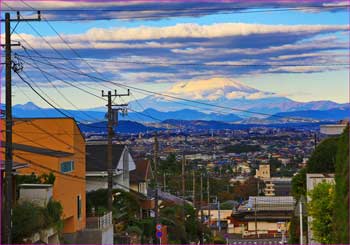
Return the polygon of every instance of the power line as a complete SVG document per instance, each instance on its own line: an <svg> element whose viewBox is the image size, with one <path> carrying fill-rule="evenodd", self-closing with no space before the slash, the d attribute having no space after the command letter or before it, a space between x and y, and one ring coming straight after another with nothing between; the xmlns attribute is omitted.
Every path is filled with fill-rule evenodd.
<svg viewBox="0 0 350 245"><path fill-rule="evenodd" d="M101 120L94 117L93 117L81 110L65 96L55 85L47 76L46 74L41 71L40 71L41 73L49 83L62 97L65 101L66 101L77 110L82 114L93 120L97 121ZM25 50L24 48L25 52L27 52L26 49ZM28 75L27 77L29 78ZM33 80L32 81L33 83Z"/></svg>
<svg viewBox="0 0 350 245"><path fill-rule="evenodd" d="M188 8L184 7L178 8L161 8L157 9L133 8L122 8L116 9L118 8L107 9L99 8L91 9L93 8L87 9L80 8L74 9L66 9L52 8L40 9L40 11L61 12L85 12L83 11L90 12L88 11L95 12L151 12L153 13L157 11L171 11L186 12L191 13L192 10L193 12L200 11L208 11L206 12L215 11L213 12L222 11L237 11L234 13L245 13L268 12L278 12L283 11L304 10L327 9L337 9L346 8L350 6L345 4L340 6L324 5L310 6L288 7L284 7L266 8L258 7L254 8L252 5L247 11L247 7L241 6L243 7L218 7L198 8L200 7L194 8ZM34 11L37 11L34 7L23 1L22 2ZM12 11L16 11L5 2L4 3L7 7L12 9ZM20 10L23 11L30 11L28 10Z"/></svg>
<svg viewBox="0 0 350 245"><path fill-rule="evenodd" d="M300 118L286 117L274 114L270 114L261 112L246 110L237 108L233 108L226 106L213 104L189 99L183 98L176 96L163 93L156 92L145 89L143 89L129 85L127 85L120 83L97 77L92 75L77 71L69 69L65 67L58 66L51 64L46 63L32 58L26 57L29 59L33 61L39 62L39 63L54 67L54 68L59 69L65 70L70 72L84 76L90 77L94 77L94 78L104 82L108 82L117 86L135 90L143 92L150 94L154 94L156 95L184 101L196 104L198 104L206 106L213 107L235 111L247 113L260 115L274 117L289 119L294 120L300 120ZM24 62L30 65L30 63L23 60L23 62ZM305 121L309 121L310 120L302 119Z"/></svg>
<svg viewBox="0 0 350 245"><path fill-rule="evenodd" d="M215 67L321 67L338 66L342 66L346 67L350 66L350 64L346 63L331 63L309 64L300 64L296 63L288 64L266 63L260 64L229 64L210 62L206 63L186 62L158 62L136 61L110 60L100 59L94 58L96 59L88 58L90 59L84 58L64 58L67 60L81 61L85 61L90 60L90 61L106 63L127 64L152 65L157 66L157 65L162 66L192 66ZM21 57L34 58L40 58L51 59L56 60L57 59L61 60L61 58L49 56L45 56L23 55L17 53L15 54Z"/></svg>
<svg viewBox="0 0 350 245"><path fill-rule="evenodd" d="M16 73L22 81L28 85L30 89L34 91L37 95L49 105L61 114L68 118L72 118L71 117L60 109L56 107L44 97L27 81L17 72Z"/></svg>

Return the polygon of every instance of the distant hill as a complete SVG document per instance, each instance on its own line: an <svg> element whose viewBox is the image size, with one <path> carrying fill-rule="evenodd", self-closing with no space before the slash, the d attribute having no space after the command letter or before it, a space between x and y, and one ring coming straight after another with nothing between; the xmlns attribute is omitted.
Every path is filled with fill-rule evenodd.
<svg viewBox="0 0 350 245"><path fill-rule="evenodd" d="M157 122L159 118L160 121L169 119L184 120L213 120L229 122L235 122L242 119L234 114L225 114L211 113L209 114L189 109L185 109L176 111L162 112L157 110L151 109L147 109L139 113L135 112L129 112L127 116L119 118L126 120L142 122ZM42 108L38 106L31 102L27 102L29 103L15 105L13 108L13 116L21 118L30 118L55 117L62 117L62 114L52 108ZM75 118L77 121L86 122L93 122L104 121L105 117L106 111L102 111L100 107L99 111L89 110L73 110L59 109L68 115Z"/></svg>
<svg viewBox="0 0 350 245"><path fill-rule="evenodd" d="M145 133L149 131L153 131L160 130L160 129L153 127L146 126L140 123L132 121L124 120L120 120L117 127L114 128L115 132L122 133L129 133L127 134L133 133L137 134L138 133ZM86 124L79 124L79 128L84 132L97 133L107 133L107 123L108 122L104 121L103 122L99 122Z"/></svg>
<svg viewBox="0 0 350 245"><path fill-rule="evenodd" d="M227 122L235 122L241 120L241 118L234 114L203 113L196 110L186 109L181 110L164 112L153 109L145 109L142 114L136 113L129 113L126 119L137 121L152 122L158 121L151 118L157 119L164 120L172 119L177 120L206 120L208 121L213 120Z"/></svg>
<svg viewBox="0 0 350 245"><path fill-rule="evenodd" d="M311 119L323 121L330 120L334 120L350 119L350 107L345 107L341 108L337 108L326 110L307 110L288 112L283 112L275 114L277 116L267 118L272 121L281 120L283 120L278 118L280 117L284 117L288 118L289 117L296 118Z"/></svg>

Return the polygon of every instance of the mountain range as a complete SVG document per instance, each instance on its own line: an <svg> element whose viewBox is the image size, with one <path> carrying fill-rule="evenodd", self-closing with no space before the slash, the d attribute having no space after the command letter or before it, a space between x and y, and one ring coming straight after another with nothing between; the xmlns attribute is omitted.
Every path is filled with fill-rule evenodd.
<svg viewBox="0 0 350 245"><path fill-rule="evenodd" d="M143 122L157 122L167 120L191 120L214 121L242 123L263 123L284 122L283 117L302 118L321 120L338 120L350 117L350 108L349 104L340 104L330 101L326 101L298 102L276 94L259 90L245 85L244 84L229 78L214 78L206 80L195 80L187 82L180 82L161 94L147 96L137 101L130 101L129 106L134 109L125 117L119 117L124 120ZM13 106L13 113L15 117L59 117L63 116L59 112L52 108L42 108L31 102L22 105L20 104ZM81 122L97 122L105 120L106 108L96 108L81 110L71 110L61 109L63 112ZM140 108L140 104L144 109L139 112L134 108ZM217 108L208 104L222 106ZM183 100L176 100L177 96ZM253 113L242 112L246 110ZM232 110L222 108L232 108Z"/></svg>
<svg viewBox="0 0 350 245"><path fill-rule="evenodd" d="M329 100L305 102L298 102L271 92L262 91L248 86L238 81L228 78L213 78L205 80L195 80L187 82L181 82L177 83L167 91L163 93L169 96L151 95L146 97L138 101L145 108L151 108L160 111L175 111L185 109L194 109L198 111L205 112L212 110L221 110L211 106L205 106L205 104L221 105L232 108L232 111L225 110L225 113L233 113L241 117L264 117L250 113L245 113L240 110L246 110L268 114L274 114L282 112L313 110L327 110L337 108L344 108L347 104L339 104ZM178 101L173 98L178 97L185 99L187 101ZM188 100L193 100L198 103L192 103ZM135 105L131 101L131 105Z"/></svg>

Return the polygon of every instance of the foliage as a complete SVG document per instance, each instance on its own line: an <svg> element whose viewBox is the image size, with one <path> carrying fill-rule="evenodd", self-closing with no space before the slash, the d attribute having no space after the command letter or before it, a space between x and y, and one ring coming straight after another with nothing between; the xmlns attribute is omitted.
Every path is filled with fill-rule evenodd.
<svg viewBox="0 0 350 245"><path fill-rule="evenodd" d="M311 225L316 242L317 241L323 244L329 244L333 242L334 238L332 233L333 227L332 221L334 209L334 196L335 188L334 184L323 182L315 186L313 190L308 193L311 199L311 200L308 204L308 213L313 219Z"/></svg>
<svg viewBox="0 0 350 245"><path fill-rule="evenodd" d="M283 163L279 160L273 157L272 156L269 160L269 164L271 169L271 175L275 175L277 173L277 169L281 168L282 164Z"/></svg>
<svg viewBox="0 0 350 245"><path fill-rule="evenodd" d="M235 205L231 202L225 202L221 204L220 207L221 210L231 210L233 209Z"/></svg>
<svg viewBox="0 0 350 245"><path fill-rule="evenodd" d="M55 175L51 172L48 174L44 173L44 174L38 176L33 173L30 174L32 175L16 175L16 182L18 185L23 184L51 184L53 185L55 181Z"/></svg>
<svg viewBox="0 0 350 245"><path fill-rule="evenodd" d="M12 235L15 243L22 243L24 238L29 236L38 231L46 225L44 212L44 208L39 207L32 203L28 202L23 203L18 205L13 209L13 215L12 220L13 224Z"/></svg>
<svg viewBox="0 0 350 245"><path fill-rule="evenodd" d="M240 183L238 182L233 188L233 189L232 193L234 194L234 198L232 199L239 201L243 199L246 200L250 197L248 196L256 196L258 193L258 179L253 177L249 177L244 183Z"/></svg>
<svg viewBox="0 0 350 245"><path fill-rule="evenodd" d="M198 242L202 234L207 237L211 237L209 230L205 229L205 226L198 221L196 211L192 206L186 204L184 207L181 205L177 205L170 203L163 203L162 206L164 206L160 211L161 223L168 226L168 235L169 243L178 243L187 244L191 242Z"/></svg>
<svg viewBox="0 0 350 245"><path fill-rule="evenodd" d="M336 183L335 190L334 217L333 215L334 234L334 238L336 243L343 244L348 243L349 239L349 232L348 234L349 226L348 222L349 216L349 166L349 128L348 126L339 139L338 145L338 149L336 157L335 175L335 179Z"/></svg>
<svg viewBox="0 0 350 245"><path fill-rule="evenodd" d="M224 151L227 153L243 153L252 152L256 152L261 150L261 147L258 145L239 144L238 144L234 144L236 145L231 145L224 148Z"/></svg>
<svg viewBox="0 0 350 245"><path fill-rule="evenodd" d="M128 234L135 234L140 235L144 232L139 227L134 225L135 226L129 226L126 230Z"/></svg>
<svg viewBox="0 0 350 245"><path fill-rule="evenodd" d="M52 198L47 205L46 209L48 214L47 217L49 221L50 224L56 224L59 226L56 228L62 228L61 225L61 217L63 212L63 208L60 202L56 201L55 202Z"/></svg>
<svg viewBox="0 0 350 245"><path fill-rule="evenodd" d="M226 243L225 239L221 236L215 236L213 240L213 243L216 244L226 244Z"/></svg>
<svg viewBox="0 0 350 245"><path fill-rule="evenodd" d="M24 202L16 205L13 210L13 214L12 218L13 226L12 233L14 243L23 243L23 239L30 236L35 233L43 229L47 228L51 226L55 226L59 231L62 227L61 215L63 210L61 205L58 201L50 200L47 207L40 207L33 203L29 202Z"/></svg>
<svg viewBox="0 0 350 245"><path fill-rule="evenodd" d="M176 155L174 154L169 154L166 160L161 160L159 163L159 171L162 173L169 173L176 174L181 173L181 165L180 163L176 161Z"/></svg>
<svg viewBox="0 0 350 245"><path fill-rule="evenodd" d="M307 172L310 173L334 173L335 169L335 162L338 145L338 137L332 137L324 140L319 144L317 146L315 150L311 156L307 164Z"/></svg>
<svg viewBox="0 0 350 245"><path fill-rule="evenodd" d="M291 218L289 230L289 235L288 244L299 244L300 242L300 220L299 216L294 216ZM307 235L307 218L305 215L303 218L303 234L306 235ZM306 242L304 241L303 241L304 243Z"/></svg>
<svg viewBox="0 0 350 245"><path fill-rule="evenodd" d="M295 198L297 201L302 196L306 196L306 176L307 170L306 168L302 168L292 179L292 194Z"/></svg>

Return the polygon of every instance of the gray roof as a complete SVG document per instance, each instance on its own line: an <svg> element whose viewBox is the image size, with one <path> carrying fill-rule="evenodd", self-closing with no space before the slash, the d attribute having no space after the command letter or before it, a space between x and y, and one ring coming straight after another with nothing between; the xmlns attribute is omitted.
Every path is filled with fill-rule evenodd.
<svg viewBox="0 0 350 245"><path fill-rule="evenodd" d="M107 144L102 143L104 144L100 144L86 145L86 171L106 171L108 170L107 165ZM118 164L123 152L125 145L116 144L112 144L112 168L115 169L117 168Z"/></svg>
<svg viewBox="0 0 350 245"><path fill-rule="evenodd" d="M260 211L293 211L295 206L295 199L291 196L251 196L247 202L246 204L240 206L238 209L239 212L250 211L255 211L253 210Z"/></svg>

